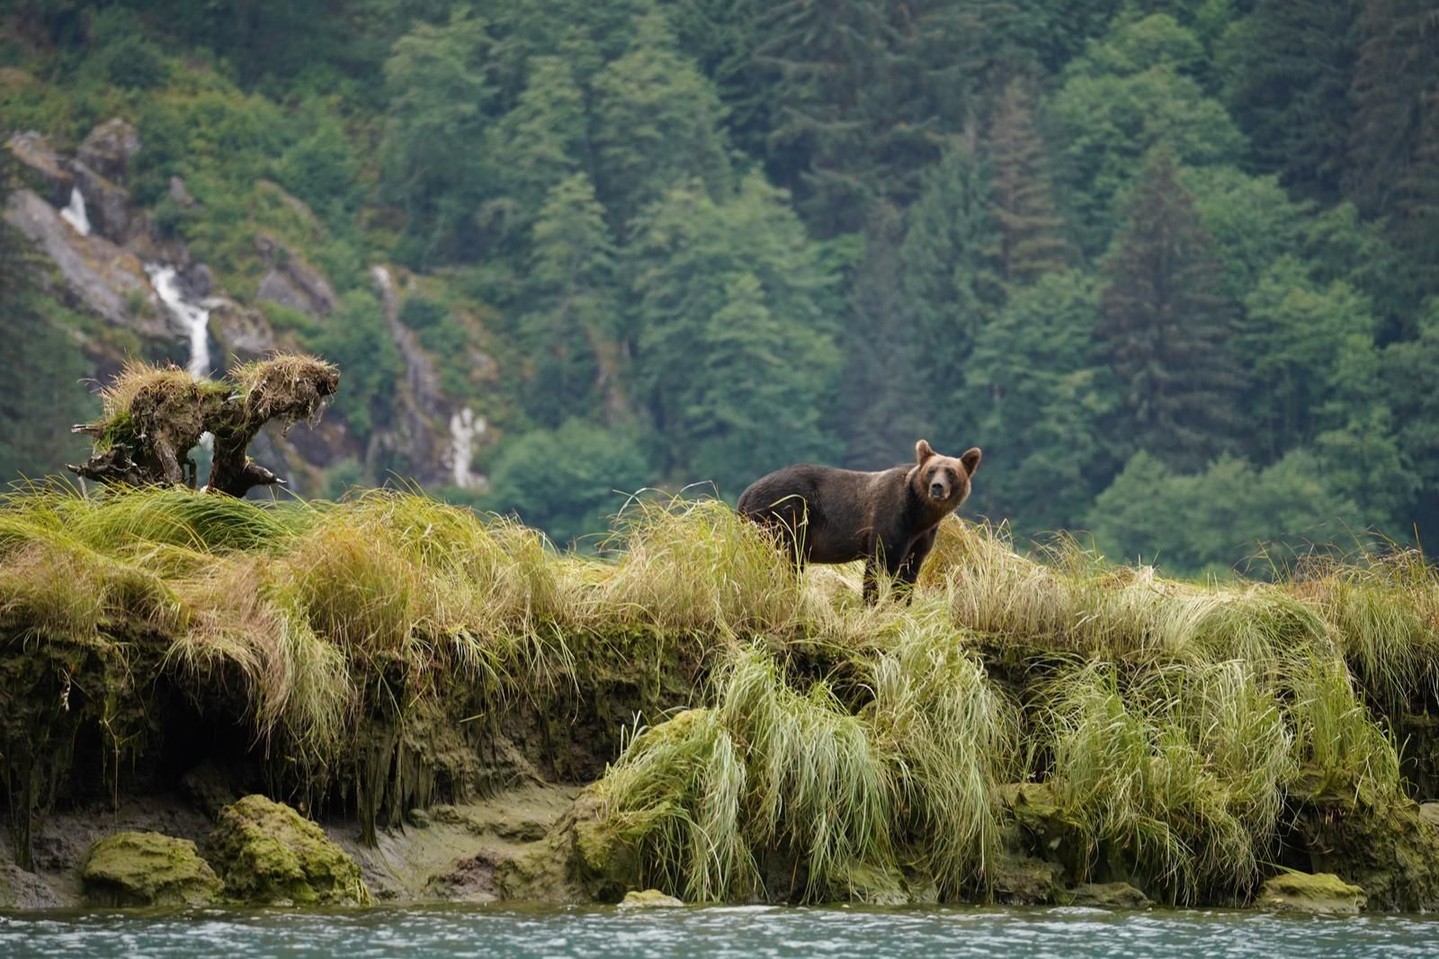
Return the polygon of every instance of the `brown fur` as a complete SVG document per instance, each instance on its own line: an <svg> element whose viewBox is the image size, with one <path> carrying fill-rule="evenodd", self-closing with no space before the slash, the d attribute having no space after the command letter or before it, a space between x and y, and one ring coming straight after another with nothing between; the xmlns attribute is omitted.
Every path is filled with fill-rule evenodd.
<svg viewBox="0 0 1439 959"><path fill-rule="evenodd" d="M939 522L963 503L970 491L970 479L980 462L981 450L976 447L955 458L936 453L924 439L916 444L916 464L875 472L862 472L810 464L790 465L758 479L741 494L737 509L743 516L771 530L799 565L806 562L836 563L865 559L864 596L870 602L877 596L879 570L907 586L915 583L922 563L934 545Z"/></svg>

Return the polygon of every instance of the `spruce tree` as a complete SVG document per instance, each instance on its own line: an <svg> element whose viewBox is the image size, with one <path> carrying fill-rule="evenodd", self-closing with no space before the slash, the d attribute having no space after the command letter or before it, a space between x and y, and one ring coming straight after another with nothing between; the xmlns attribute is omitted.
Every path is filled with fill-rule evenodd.
<svg viewBox="0 0 1439 959"><path fill-rule="evenodd" d="M1215 254L1213 243L1198 221L1193 198L1177 181L1175 155L1165 147L1151 154L1125 207L1123 226L1101 268L1106 283L1101 296L1100 352L1112 369L1122 401L1113 442L1150 451L1178 471L1197 471L1218 453L1233 446L1237 421L1236 394L1242 383L1229 347L1235 324L1234 306L1223 294L1223 266Z"/></svg>
<svg viewBox="0 0 1439 959"><path fill-rule="evenodd" d="M948 140L939 163L925 170L920 198L907 210L907 227L899 253L906 337L914 344L916 366L911 376L952 416L962 416L972 400L966 388L965 371L976 336L989 323L1004 301L1004 287L995 265L995 252L1000 246L1000 231L992 214L989 178L973 148L959 137Z"/></svg>
<svg viewBox="0 0 1439 959"><path fill-rule="evenodd" d="M1360 40L1352 90L1354 105L1350 144L1349 195L1365 214L1386 215L1395 212L1398 197L1393 187L1407 176L1421 146L1422 136L1438 133L1432 121L1425 130L1425 114L1439 107L1434 95L1439 92L1439 46L1435 37L1436 22L1432 3L1425 0L1365 0L1356 25Z"/></svg>
<svg viewBox="0 0 1439 959"><path fill-rule="evenodd" d="M524 395L525 410L538 423L554 429L570 417L622 419L626 407L620 358L622 354L613 247L592 184L584 173L576 173L552 187L533 229L532 254L525 284L525 302L532 305L516 333L529 359Z"/></svg>
<svg viewBox="0 0 1439 959"><path fill-rule="evenodd" d="M663 12L657 10L638 19L632 49L596 75L593 86L596 159L595 185L616 237L626 239L633 217L672 187L690 180L700 181L714 197L726 186L729 170L720 124L720 107L713 85L678 51Z"/></svg>
<svg viewBox="0 0 1439 959"><path fill-rule="evenodd" d="M1024 80L1014 79L1005 86L991 123L987 147L990 160L992 209L1001 234L996 266L1008 287L1027 286L1040 276L1064 268L1068 255L1061 217L1057 214L1050 179L1044 165L1044 144L1033 118L1033 97Z"/></svg>
<svg viewBox="0 0 1439 959"><path fill-rule="evenodd" d="M840 406L841 418L837 430L846 442L845 464L854 468L878 469L901 457L924 432L941 423L947 426L950 411L947 394L916 386L920 361L919 344L905 321L899 248L902 236L901 214L884 200L873 204L865 235L865 251L854 278L849 315L842 344L846 362Z"/></svg>
<svg viewBox="0 0 1439 959"><path fill-rule="evenodd" d="M1225 97L1234 118L1249 138L1252 154L1263 172L1278 172L1287 186L1315 199L1330 201L1338 198L1351 105L1349 93L1356 52L1354 21L1359 4L1354 0L1259 0L1251 14L1231 26L1219 55L1225 59Z"/></svg>

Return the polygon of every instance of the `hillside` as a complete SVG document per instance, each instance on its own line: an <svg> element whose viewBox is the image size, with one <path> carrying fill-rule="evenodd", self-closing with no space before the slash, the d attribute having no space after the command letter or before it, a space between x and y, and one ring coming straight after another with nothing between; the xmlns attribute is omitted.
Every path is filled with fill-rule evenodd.
<svg viewBox="0 0 1439 959"><path fill-rule="evenodd" d="M591 543L630 490L709 484L731 502L750 479L786 462L813 460L871 469L890 465L924 435L940 450L985 449L972 507L1020 537L1089 530L1099 551L1185 575L1255 571L1331 541L1347 551L1375 536L1421 545L1439 528L1439 470L1429 373L1439 362L1434 264L1439 261L1439 70L1429 8L1413 0L985 2L623 0L619 3L296 0L287 4L17 0L0 11L0 124L7 228L0 230L0 341L19 376L0 396L0 478L54 474L85 451L64 433L98 406L80 380L107 378L127 357L189 365L205 346L214 375L275 348L314 352L347 372L326 425L270 438L264 451L303 496L334 495L353 485L410 482L449 500L517 514L558 541Z"/></svg>

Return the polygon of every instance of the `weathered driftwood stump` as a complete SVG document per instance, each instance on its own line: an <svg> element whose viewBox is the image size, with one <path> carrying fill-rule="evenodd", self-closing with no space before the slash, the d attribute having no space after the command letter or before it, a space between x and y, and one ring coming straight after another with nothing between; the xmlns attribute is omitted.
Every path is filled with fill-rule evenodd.
<svg viewBox="0 0 1439 959"><path fill-rule="evenodd" d="M275 419L287 428L302 420L315 421L338 389L340 372L333 365L309 356L284 355L238 367L220 381L202 381L177 366L158 368L143 364L129 364L102 394L102 417L94 423L76 425L73 430L95 436L92 454L86 463L67 467L78 475L110 485L197 485L196 466L188 454L206 432L213 434L213 461L206 489L239 497L257 485L284 484L278 476L250 459L247 448L265 423Z"/></svg>

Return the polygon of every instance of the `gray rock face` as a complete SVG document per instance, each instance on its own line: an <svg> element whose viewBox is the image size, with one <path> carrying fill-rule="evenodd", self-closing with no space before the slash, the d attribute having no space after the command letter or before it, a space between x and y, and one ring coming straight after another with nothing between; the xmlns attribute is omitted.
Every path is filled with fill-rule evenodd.
<svg viewBox="0 0 1439 959"><path fill-rule="evenodd" d="M128 184L133 157L141 148L141 141L136 128L121 118L112 118L94 128L82 143L78 151L78 160L100 175L117 184Z"/></svg>
<svg viewBox="0 0 1439 959"><path fill-rule="evenodd" d="M256 239L257 249L274 265L262 279L257 292L257 299L272 302L315 318L326 316L333 310L337 302L337 297L332 286L324 275L307 264L285 246L265 235Z"/></svg>
<svg viewBox="0 0 1439 959"><path fill-rule="evenodd" d="M96 172L80 160L71 164L74 174L75 182L86 202L94 231L115 242L123 244L129 239L132 227L129 191Z"/></svg>
<svg viewBox="0 0 1439 959"><path fill-rule="evenodd" d="M26 181L54 205L62 206L67 202L70 190L74 183L74 177L63 158L53 150L46 138L38 133L30 131L15 134L6 141L5 147L22 166Z"/></svg>
<svg viewBox="0 0 1439 959"><path fill-rule="evenodd" d="M143 336L159 339L173 339L173 334L138 257L102 236L80 236L60 216L58 211L32 191L23 189L13 192L5 205L4 219L22 232L46 254L58 269L70 294L83 306L108 321L133 330Z"/></svg>
<svg viewBox="0 0 1439 959"><path fill-rule="evenodd" d="M222 355L234 356L242 360L259 359L280 348L273 331L264 315L258 310L244 306L227 297L219 296L208 296L204 303L210 310L210 328L212 336L220 343Z"/></svg>

